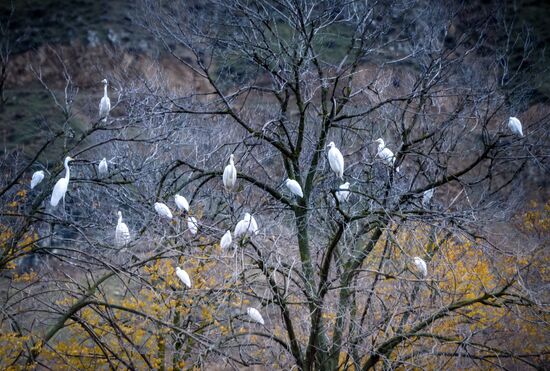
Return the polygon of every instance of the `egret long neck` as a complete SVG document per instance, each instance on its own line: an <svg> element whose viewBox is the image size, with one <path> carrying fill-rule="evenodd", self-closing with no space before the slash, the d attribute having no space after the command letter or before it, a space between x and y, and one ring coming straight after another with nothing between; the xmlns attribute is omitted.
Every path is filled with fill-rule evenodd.
<svg viewBox="0 0 550 371"><path fill-rule="evenodd" d="M123 214L119 213L118 218L118 224L121 224L122 220L122 215Z"/></svg>
<svg viewBox="0 0 550 371"><path fill-rule="evenodd" d="M69 180L70 178L70 169L68 163L70 162L67 160L65 160L64 166L66 171L65 178L65 179Z"/></svg>
<svg viewBox="0 0 550 371"><path fill-rule="evenodd" d="M108 96L107 89L107 84L104 84L104 97L107 97Z"/></svg>

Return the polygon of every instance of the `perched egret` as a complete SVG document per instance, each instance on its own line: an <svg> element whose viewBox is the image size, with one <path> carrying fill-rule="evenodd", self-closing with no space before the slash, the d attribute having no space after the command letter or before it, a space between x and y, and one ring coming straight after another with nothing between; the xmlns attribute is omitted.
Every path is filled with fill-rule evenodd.
<svg viewBox="0 0 550 371"><path fill-rule="evenodd" d="M240 220L235 227L234 234L235 238L238 238L244 235L246 235L250 222L248 222L244 220Z"/></svg>
<svg viewBox="0 0 550 371"><path fill-rule="evenodd" d="M263 325L264 325L264 320L262 316L258 310L254 308L250 307L247 308L247 313L252 320Z"/></svg>
<svg viewBox="0 0 550 371"><path fill-rule="evenodd" d="M429 189L423 192L423 196L422 201L423 206L428 206L434 194L435 190L434 188L430 189Z"/></svg>
<svg viewBox="0 0 550 371"><path fill-rule="evenodd" d="M154 204L154 207L157 213L162 217L168 219L172 219L172 214L168 206L163 203L158 202Z"/></svg>
<svg viewBox="0 0 550 371"><path fill-rule="evenodd" d="M389 149L385 147L384 139L380 138L374 142L378 143L378 151L377 155L390 166L394 165L396 159L393 152ZM399 166L395 171L399 172Z"/></svg>
<svg viewBox="0 0 550 371"><path fill-rule="evenodd" d="M44 179L45 175L44 171L40 170L41 171L36 171L32 176L30 188L33 189Z"/></svg>
<svg viewBox="0 0 550 371"><path fill-rule="evenodd" d="M106 158L103 158L100 162L98 167L99 173L100 174L102 175L107 174L108 170L108 164Z"/></svg>
<svg viewBox="0 0 550 371"><path fill-rule="evenodd" d="M189 230L192 235L196 235L198 231L198 223L196 218L191 216L187 218L187 225Z"/></svg>
<svg viewBox="0 0 550 371"><path fill-rule="evenodd" d="M224 186L227 191L230 191L234 189L236 185L237 175L237 171L234 165L234 156L232 153L230 156L229 163L225 168L223 174L223 182Z"/></svg>
<svg viewBox="0 0 550 371"><path fill-rule="evenodd" d="M521 137L523 137L522 126L522 125L519 119L515 117L510 117L508 122L508 126L512 133Z"/></svg>
<svg viewBox="0 0 550 371"><path fill-rule="evenodd" d="M244 221L248 222L248 231L250 234L254 234L257 235L258 233L258 225L254 217L249 214L250 213L245 213L245 215L243 219Z"/></svg>
<svg viewBox="0 0 550 371"><path fill-rule="evenodd" d="M50 202L51 206L56 207L61 199L65 200L64 199L68 186L70 178L70 173L69 162L73 160L71 157L67 156L64 161L65 173L65 177L58 180L53 189Z"/></svg>
<svg viewBox="0 0 550 371"><path fill-rule="evenodd" d="M179 210L183 211L184 209L187 213L189 210L189 204L186 198L178 194L176 194L175 197L175 203Z"/></svg>
<svg viewBox="0 0 550 371"><path fill-rule="evenodd" d="M335 145L334 142L330 142L328 146L326 146L330 148L328 152L328 157L329 163L331 168L339 178L343 179L344 167L344 160L343 156L339 150Z"/></svg>
<svg viewBox="0 0 550 371"><path fill-rule="evenodd" d="M349 182L345 182L345 183L339 186L339 190L337 191L336 192L336 196L340 204L346 201L347 201L350 195L350 191L349 190L350 184Z"/></svg>
<svg viewBox="0 0 550 371"><path fill-rule="evenodd" d="M111 108L111 105L110 100L108 96L108 82L105 78L102 82L104 85L104 95L101 100L99 106L99 118L104 122L106 122Z"/></svg>
<svg viewBox="0 0 550 371"><path fill-rule="evenodd" d="M238 238L245 235L252 236L253 234L256 235L258 234L258 226L255 218L246 212L244 218L238 222L235 228L234 234L235 238Z"/></svg>
<svg viewBox="0 0 550 371"><path fill-rule="evenodd" d="M286 187L295 195L301 198L303 197L303 194L302 189L299 183L295 180L291 179L287 179L285 182Z"/></svg>
<svg viewBox="0 0 550 371"><path fill-rule="evenodd" d="M231 232L228 230L222 237L220 243L220 245L222 249L226 249L230 247L232 243L232 239Z"/></svg>
<svg viewBox="0 0 550 371"><path fill-rule="evenodd" d="M422 258L418 257L414 257L413 260L416 267L422 274L425 278L428 274L427 265L426 263Z"/></svg>
<svg viewBox="0 0 550 371"><path fill-rule="evenodd" d="M117 246L124 246L128 243L129 243L131 238L128 226L123 222L122 221L122 215L121 211L118 211L118 222L116 227L115 236L115 242Z"/></svg>
<svg viewBox="0 0 550 371"><path fill-rule="evenodd" d="M187 272L179 267L176 267L176 274L178 277L182 282L184 284L189 288L193 287L192 286L191 282L190 277Z"/></svg>

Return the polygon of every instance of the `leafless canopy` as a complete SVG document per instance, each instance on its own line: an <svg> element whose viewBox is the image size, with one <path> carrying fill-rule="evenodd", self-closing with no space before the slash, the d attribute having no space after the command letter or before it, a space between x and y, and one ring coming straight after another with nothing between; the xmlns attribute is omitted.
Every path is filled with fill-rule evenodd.
<svg viewBox="0 0 550 371"><path fill-rule="evenodd" d="M40 235L30 254L44 253L63 270L23 287L11 285L2 303L2 319L25 335L34 330L21 314L22 303L34 303L44 335L29 341L16 362L45 362L43 349L57 351L55 338L74 322L97 349L92 358L111 367L154 367L159 358L165 367L177 366L181 360L203 367L222 362L234 368L258 364L305 370L351 368L474 367L539 366L545 357L542 345L505 341L512 329L499 321L521 321L546 324L540 285L531 279L539 271L533 260L545 256L544 248L527 239L522 250L507 241L509 221L525 198L526 174L546 169L547 117L542 111L523 120L524 138L512 134L507 125L509 116L522 116L535 85L507 64L511 33L501 47L493 32L507 19L493 9L475 14L458 2L258 0L203 1L185 5L144 0L138 21L162 43L182 73L178 80L158 65L145 77L118 70L112 73L112 115L107 123L91 120L83 130L72 127L72 111L67 108L66 121L27 165L21 164L2 188L3 201L16 200L21 181L47 149L64 146L46 183L17 210L3 212L13 233L5 243L0 268L19 258L21 242L33 231ZM66 153L76 158L65 207L52 210L47 201ZM165 202L175 212L173 196L177 193L186 196L200 227L196 235L190 233L186 213L176 212L172 221L161 220L153 208L154 202ZM217 244L227 229L232 231L247 212L259 223L259 234L234 240L232 249L222 251ZM139 316L152 337L163 338L153 357L125 328L124 316ZM344 180L335 177L326 155L328 142L334 142L345 158ZM118 209L132 232L132 241L119 251L113 241ZM238 173L237 188L229 193L222 185L222 172L232 153ZM173 278L176 264L192 272L193 288L185 291ZM283 183L288 178L298 181L304 193L302 199L291 194ZM393 152L395 161L388 162L378 156L378 137ZM96 326L106 326L124 352L94 332ZM266 324L249 322L246 307L258 308ZM350 182L350 198L340 201L336 193L343 182ZM96 169L103 156L109 161L109 173L103 177ZM130 306L133 301L147 301L166 310ZM413 262L416 256L428 263L426 277ZM523 57L529 58L530 46L526 44ZM95 320L84 314L91 307Z"/></svg>

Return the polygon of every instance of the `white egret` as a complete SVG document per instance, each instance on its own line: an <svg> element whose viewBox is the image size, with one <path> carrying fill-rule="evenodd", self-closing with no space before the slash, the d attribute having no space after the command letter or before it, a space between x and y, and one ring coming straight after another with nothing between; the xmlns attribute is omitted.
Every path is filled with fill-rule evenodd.
<svg viewBox="0 0 550 371"><path fill-rule="evenodd" d="M220 245L222 249L226 249L230 247L232 243L232 238L231 233L228 229L225 234L222 237L220 241Z"/></svg>
<svg viewBox="0 0 550 371"><path fill-rule="evenodd" d="M350 188L350 184L349 182L345 182L345 183L339 186L339 190L337 191L336 192L336 196L339 202L342 203L348 200L348 199L350 195L349 186Z"/></svg>
<svg viewBox="0 0 550 371"><path fill-rule="evenodd" d="M287 179L285 182L286 187L295 195L301 198L303 197L303 194L302 189L299 183L295 180L291 179Z"/></svg>
<svg viewBox="0 0 550 371"><path fill-rule="evenodd" d="M422 201L423 206L428 206L434 194L435 190L434 188L430 189L429 189L423 192L423 196Z"/></svg>
<svg viewBox="0 0 550 371"><path fill-rule="evenodd" d="M247 313L252 320L263 325L264 325L264 320L262 316L258 310L252 307L248 307L247 309Z"/></svg>
<svg viewBox="0 0 550 371"><path fill-rule="evenodd" d="M523 137L522 126L522 125L519 119L515 117L510 117L508 122L508 126L512 133L521 137Z"/></svg>
<svg viewBox="0 0 550 371"><path fill-rule="evenodd" d="M255 218L246 212L244 218L238 222L235 228L234 234L235 238L238 238L245 235L252 236L253 234L256 235L258 234L258 226Z"/></svg>
<svg viewBox="0 0 550 371"><path fill-rule="evenodd" d="M428 274L427 265L426 263L422 258L418 257L414 257L413 260L416 267L422 274L425 278Z"/></svg>
<svg viewBox="0 0 550 371"><path fill-rule="evenodd" d="M186 198L178 194L176 194L175 197L175 203L179 210L183 211L184 209L187 213L189 210L189 204Z"/></svg>
<svg viewBox="0 0 550 371"><path fill-rule="evenodd" d="M378 151L377 155L390 166L394 165L396 159L394 153L389 149L385 147L384 139L380 138L374 142L378 143ZM399 172L399 166L395 171Z"/></svg>
<svg viewBox="0 0 550 371"><path fill-rule="evenodd" d="M99 106L99 118L104 122L106 122L111 108L111 105L110 100L108 96L108 82L105 78L102 82L104 85L104 95L101 100Z"/></svg>
<svg viewBox="0 0 550 371"><path fill-rule="evenodd" d="M172 219L172 213L168 207L168 206L163 203L158 202L154 204L154 207L157 213L162 217L168 219Z"/></svg>
<svg viewBox="0 0 550 371"><path fill-rule="evenodd" d="M189 230L192 235L196 235L198 231L198 223L196 218L191 216L187 218L187 225Z"/></svg>
<svg viewBox="0 0 550 371"><path fill-rule="evenodd" d="M234 156L232 153L230 156L229 163L225 168L223 174L223 183L226 190L229 191L233 190L235 188L237 177L237 171L234 165Z"/></svg>
<svg viewBox="0 0 550 371"><path fill-rule="evenodd" d="M98 167L99 173L100 174L102 175L107 174L108 170L108 164L106 158L103 158L100 162Z"/></svg>
<svg viewBox="0 0 550 371"><path fill-rule="evenodd" d="M184 270L179 267L176 267L176 274L178 277L182 282L184 284L189 288L193 287L192 286L189 274Z"/></svg>
<svg viewBox="0 0 550 371"><path fill-rule="evenodd" d="M117 246L124 246L128 243L129 243L131 238L128 226L127 227L126 223L122 222L122 215L121 211L118 211L118 222L116 227L115 236L115 242Z"/></svg>
<svg viewBox="0 0 550 371"><path fill-rule="evenodd" d="M339 178L343 179L344 167L344 159L342 154L339 150L335 145L334 142L330 142L328 146L326 146L330 148L328 153L328 157L329 163L331 168Z"/></svg>
<svg viewBox="0 0 550 371"><path fill-rule="evenodd" d="M41 170L34 172L32 176L30 188L33 189L44 179L45 175L44 171Z"/></svg>
<svg viewBox="0 0 550 371"><path fill-rule="evenodd" d="M254 217L249 214L250 213L245 213L243 220L247 221L249 224L248 231L250 234L254 234L257 235L258 233L258 225Z"/></svg>
<svg viewBox="0 0 550 371"><path fill-rule="evenodd" d="M244 220L240 220L235 227L234 234L235 238L238 238L246 234L250 223Z"/></svg>
<svg viewBox="0 0 550 371"><path fill-rule="evenodd" d="M62 198L64 202L65 194L66 194L70 178L70 173L69 162L74 159L69 156L67 156L64 161L65 173L65 177L58 180L53 189L50 202L51 206L56 207Z"/></svg>

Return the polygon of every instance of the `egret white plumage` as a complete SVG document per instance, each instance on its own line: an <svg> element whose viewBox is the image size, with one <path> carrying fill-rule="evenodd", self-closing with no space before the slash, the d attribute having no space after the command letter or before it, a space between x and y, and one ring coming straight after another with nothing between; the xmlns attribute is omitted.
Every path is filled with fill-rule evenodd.
<svg viewBox="0 0 550 371"><path fill-rule="evenodd" d="M187 218L187 226L189 230L192 235L196 235L198 231L198 223L196 218L191 216Z"/></svg>
<svg viewBox="0 0 550 371"><path fill-rule="evenodd" d="M237 175L237 171L235 166L234 165L234 155L232 154L230 155L229 164L224 168L223 177L223 183L226 190L230 191L234 189L236 185Z"/></svg>
<svg viewBox="0 0 550 371"><path fill-rule="evenodd" d="M416 267L422 274L425 278L428 274L427 265L426 263L422 258L418 257L414 257L413 260Z"/></svg>
<svg viewBox="0 0 550 371"><path fill-rule="evenodd" d="M423 192L423 196L422 201L423 206L428 206L434 194L435 190L434 188L430 189L429 189Z"/></svg>
<svg viewBox="0 0 550 371"><path fill-rule="evenodd" d="M264 325L264 320L262 316L258 310L252 307L248 307L247 309L247 313L250 318L254 321L263 325Z"/></svg>
<svg viewBox="0 0 550 371"><path fill-rule="evenodd" d="M193 287L192 286L189 274L184 270L179 267L176 267L176 274L183 284L189 288Z"/></svg>
<svg viewBox="0 0 550 371"><path fill-rule="evenodd" d="M69 162L74 159L69 156L67 156L64 161L65 172L65 176L57 181L53 189L50 201L51 206L56 207L61 199L65 200L64 199L68 186L70 178L70 173Z"/></svg>
<svg viewBox="0 0 550 371"><path fill-rule="evenodd" d="M31 181L30 188L33 189L44 179L45 175L44 171L40 170L33 173Z"/></svg>
<svg viewBox="0 0 550 371"><path fill-rule="evenodd" d="M292 179L287 179L285 182L286 187L295 195L301 198L303 197L303 194L302 189L300 185L296 180Z"/></svg>
<svg viewBox="0 0 550 371"><path fill-rule="evenodd" d="M105 79L101 81L104 85L104 94L101 100L100 99L99 110L99 117L103 122L107 121L107 118L109 114L111 107L111 105L110 100L108 96L108 81Z"/></svg>
<svg viewBox="0 0 550 371"><path fill-rule="evenodd" d="M243 220L249 222L249 226L248 231L252 234L258 235L258 225L254 217L249 214L250 213L245 213Z"/></svg>
<svg viewBox="0 0 550 371"><path fill-rule="evenodd" d="M518 118L514 117L510 117L508 122L508 126L512 133L521 137L523 137L522 126L521 122Z"/></svg>
<svg viewBox="0 0 550 371"><path fill-rule="evenodd" d="M234 234L235 238L238 238L245 235L250 236L258 234L258 226L255 218L246 212L244 218L238 222L235 228Z"/></svg>
<svg viewBox="0 0 550 371"><path fill-rule="evenodd" d="M172 219L172 213L166 204L158 202L154 204L154 207L157 213L162 217L168 219Z"/></svg>
<svg viewBox="0 0 550 371"><path fill-rule="evenodd" d="M178 194L176 194L175 197L175 203L179 210L188 212L189 210L189 204L186 198Z"/></svg>
<svg viewBox="0 0 550 371"><path fill-rule="evenodd" d="M336 196L339 202L342 203L348 200L348 199L350 195L349 186L350 188L350 184L349 182L345 182L345 183L339 186L339 190L337 191L336 192Z"/></svg>
<svg viewBox="0 0 550 371"><path fill-rule="evenodd" d="M238 238L242 236L246 235L250 222L244 221L245 220L240 220L235 227L234 232L235 239L236 238Z"/></svg>
<svg viewBox="0 0 550 371"><path fill-rule="evenodd" d="M100 162L98 168L99 173L103 175L108 173L108 164L106 158L103 158Z"/></svg>
<svg viewBox="0 0 550 371"><path fill-rule="evenodd" d="M334 142L330 142L328 146L326 146L330 148L328 152L328 156L329 164L331 168L339 178L343 179L344 167L344 159L342 154L339 150L335 145Z"/></svg>
<svg viewBox="0 0 550 371"><path fill-rule="evenodd" d="M130 242L131 238L128 226L127 227L126 223L122 222L122 215L121 211L118 211L118 221L115 232L115 242L117 246L123 246Z"/></svg>
<svg viewBox="0 0 550 371"><path fill-rule="evenodd" d="M390 166L393 166L396 160L394 153L389 149L385 146L384 140L381 137L374 142L378 143L378 151L377 155ZM399 166L395 171L399 172Z"/></svg>
<svg viewBox="0 0 550 371"><path fill-rule="evenodd" d="M220 241L220 246L222 249L226 249L230 247L232 243L232 238L231 233L228 229L225 234L222 237Z"/></svg>

